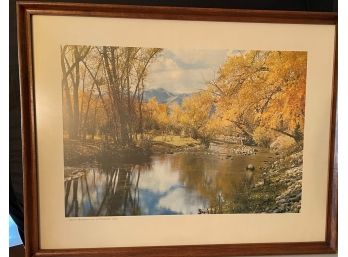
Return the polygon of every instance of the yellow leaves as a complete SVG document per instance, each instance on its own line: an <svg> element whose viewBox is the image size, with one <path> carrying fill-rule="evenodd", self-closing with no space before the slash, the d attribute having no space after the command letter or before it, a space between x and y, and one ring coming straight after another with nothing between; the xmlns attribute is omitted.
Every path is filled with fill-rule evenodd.
<svg viewBox="0 0 348 257"><path fill-rule="evenodd" d="M263 122L272 124L274 127L285 126L289 131L293 131L298 124L303 130L304 122L305 94L306 72L306 53L302 52L283 52L282 62L278 64L282 68L278 68L279 73L279 82L282 86L282 90L270 103L263 116Z"/></svg>
<svg viewBox="0 0 348 257"><path fill-rule="evenodd" d="M264 147L268 147L270 144L273 138L273 132L268 129L264 127L258 127L254 130L253 137L253 138L257 144Z"/></svg>
<svg viewBox="0 0 348 257"><path fill-rule="evenodd" d="M191 97L185 98L182 104L182 112L181 123L185 126L191 128L199 128L203 126L209 119L211 113L212 103L212 97L208 92L204 91L193 95Z"/></svg>
<svg viewBox="0 0 348 257"><path fill-rule="evenodd" d="M144 112L147 117L147 119L149 119L156 123L160 128L164 129L170 124L170 120L168 115L169 109L168 111L168 106L165 104L159 104L156 99L157 98L153 97L145 104L144 108Z"/></svg>
<svg viewBox="0 0 348 257"><path fill-rule="evenodd" d="M227 120L238 121L247 127L256 129L259 125L264 126L284 129L291 132L298 126L303 130L304 118L305 90L306 80L307 52L281 51L247 51L234 56L229 57L225 64L221 67L218 73L218 79L210 84L209 89L214 94L217 107L217 115Z"/></svg>
<svg viewBox="0 0 348 257"><path fill-rule="evenodd" d="M170 108L170 122L172 127L176 127L179 128L180 126L180 121L182 114L182 112L180 106L176 103L172 103L174 104L171 104L169 108Z"/></svg>
<svg viewBox="0 0 348 257"><path fill-rule="evenodd" d="M291 137L303 133L306 77L307 56L306 52L266 51L243 51L239 54L229 57L219 70L217 79L209 83L207 90L186 97L180 107L176 102L170 105L159 104L155 98L149 100L144 107L144 112L147 119L154 122L158 128L166 129L170 128L177 132L185 132L196 138L210 138L216 135L235 133L251 137L260 145L268 146L280 133Z"/></svg>

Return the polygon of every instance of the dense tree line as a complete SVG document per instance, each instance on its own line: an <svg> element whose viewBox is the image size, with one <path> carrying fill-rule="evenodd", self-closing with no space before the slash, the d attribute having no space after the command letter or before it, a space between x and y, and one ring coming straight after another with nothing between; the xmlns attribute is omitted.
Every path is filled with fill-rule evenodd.
<svg viewBox="0 0 348 257"><path fill-rule="evenodd" d="M64 127L67 137L85 139L88 135L93 139L97 132L101 137L116 144L127 146L135 144L151 133L186 135L199 140L206 145L218 135L235 136L243 139L243 143L255 143L267 147L278 135L284 135L299 143L303 141L305 92L307 57L306 52L280 51L243 51L228 57L218 70L215 78L207 83L206 89L185 98L181 105L174 103L166 104L158 103L155 98L144 102L144 94L149 67L160 54L161 49L151 48L68 46L63 46L61 57L63 75L62 82L64 105Z"/></svg>
<svg viewBox="0 0 348 257"><path fill-rule="evenodd" d="M175 105L170 106L171 112L163 107L161 112L154 98L147 104L154 114L158 115L151 119L158 124L170 124L175 131L182 131L194 138L199 139L204 143L208 142L216 135L232 135L242 137L244 143L256 144L267 146L279 135L286 135L299 144L303 139L306 74L307 56L305 52L251 51L241 51L240 54L228 57L225 63L218 70L216 78L208 83L208 88L185 99L181 106ZM163 110L168 116L164 115Z"/></svg>

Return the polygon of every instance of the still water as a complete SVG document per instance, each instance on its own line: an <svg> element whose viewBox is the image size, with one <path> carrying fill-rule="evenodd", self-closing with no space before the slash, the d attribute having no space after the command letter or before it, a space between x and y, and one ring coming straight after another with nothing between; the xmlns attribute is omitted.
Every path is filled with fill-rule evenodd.
<svg viewBox="0 0 348 257"><path fill-rule="evenodd" d="M139 164L125 164L121 165L100 163L91 167L66 167L65 172L73 171L74 175L65 177L65 211L67 217L106 216L135 215L160 215L183 214L195 214L209 210L214 213L223 213L222 205L228 201L235 201L237 196L242 192L246 192L261 172L259 167L272 159L273 155L265 150L259 150L255 155L245 156L227 156L219 149L219 155L210 151L204 152L182 152L171 154L154 155L146 162ZM248 164L252 164L256 168L252 172L245 169Z"/></svg>

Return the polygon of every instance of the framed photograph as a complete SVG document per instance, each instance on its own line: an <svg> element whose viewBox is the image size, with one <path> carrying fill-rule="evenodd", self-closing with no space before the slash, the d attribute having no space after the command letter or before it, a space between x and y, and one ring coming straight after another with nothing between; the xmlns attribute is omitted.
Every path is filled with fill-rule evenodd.
<svg viewBox="0 0 348 257"><path fill-rule="evenodd" d="M17 7L21 93L26 256L117 256L148 257L173 256L211 257L245 255L335 253L337 248L337 166L336 157L337 33L337 14L300 12L239 10L36 2L18 2Z"/></svg>

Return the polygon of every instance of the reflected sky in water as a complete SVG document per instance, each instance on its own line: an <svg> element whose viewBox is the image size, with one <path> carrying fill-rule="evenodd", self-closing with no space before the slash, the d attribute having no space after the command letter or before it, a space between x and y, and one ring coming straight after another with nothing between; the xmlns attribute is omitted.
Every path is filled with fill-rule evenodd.
<svg viewBox="0 0 348 257"><path fill-rule="evenodd" d="M245 167L250 163L258 167L271 157L270 153L262 152L252 156L241 156L230 158L221 157L205 153L193 153L184 152L180 153L152 156L148 162L136 165L101 164L92 168L84 168L82 173L81 168L65 167L65 171L72 170L79 175L65 177L65 208L67 217L96 216L148 215L194 214L198 214L199 209L205 210L209 208L219 209L224 201L233 200L238 193L250 183L251 179L259 173L258 168L252 175L245 171Z"/></svg>
<svg viewBox="0 0 348 257"><path fill-rule="evenodd" d="M175 169L171 164L173 159L169 157L162 160L158 157L152 158L151 170L145 170L142 175L139 185L142 214L150 214L154 213L159 214L196 214L198 209L199 208L203 208L207 206L207 200L194 191L187 188L185 186L180 180L180 170Z"/></svg>

